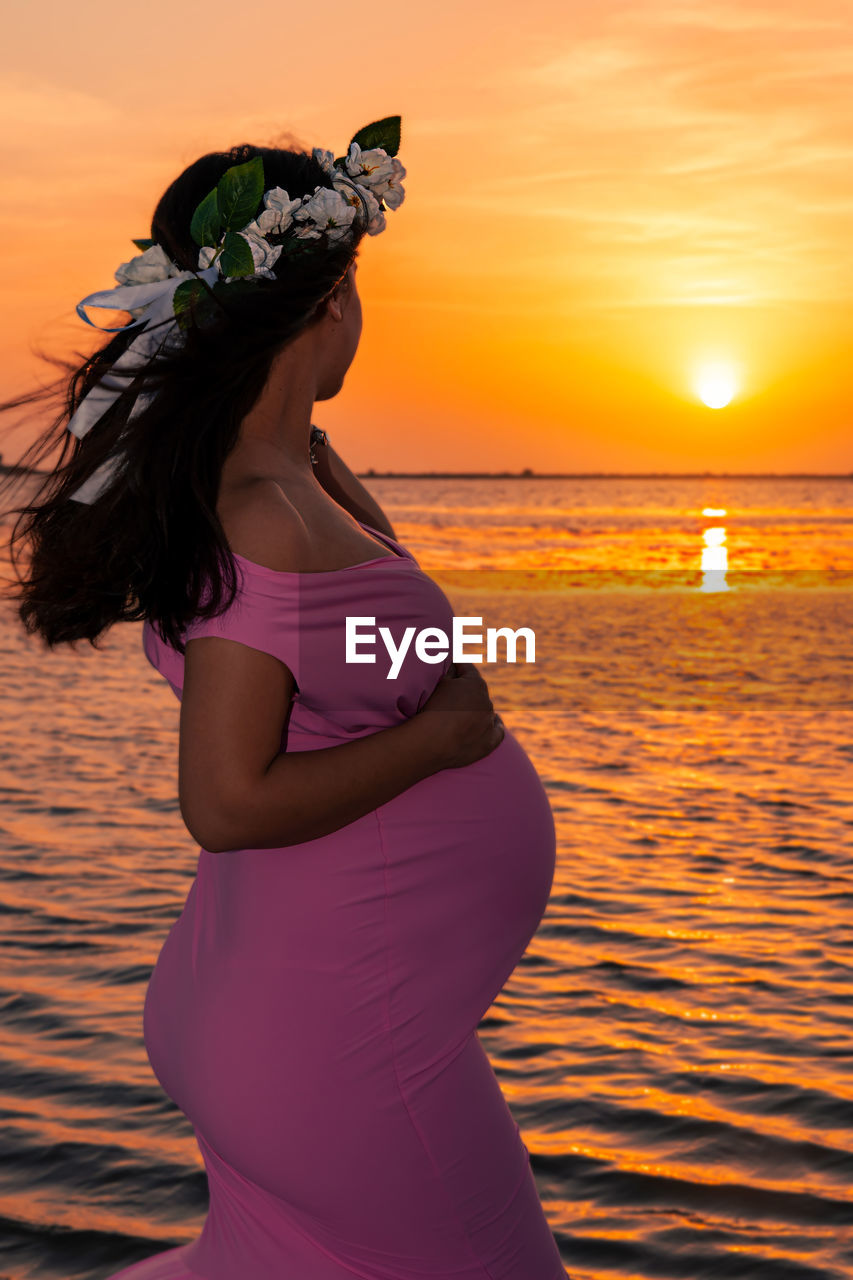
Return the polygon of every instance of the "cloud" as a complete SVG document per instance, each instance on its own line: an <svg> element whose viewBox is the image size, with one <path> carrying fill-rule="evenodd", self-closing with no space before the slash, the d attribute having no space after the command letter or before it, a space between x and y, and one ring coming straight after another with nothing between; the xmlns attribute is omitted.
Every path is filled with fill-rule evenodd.
<svg viewBox="0 0 853 1280"><path fill-rule="evenodd" d="M608 285L614 269L625 279L625 302L662 293L713 296L713 279L720 278L720 297L842 297L853 288L853 272L840 227L849 210L853 139L847 102L853 33L832 0L814 3L806 13L799 4L754 5L693 2L625 5L603 0L591 22L513 66L499 68L484 84L491 94L505 87L503 110L489 112L490 127L505 140L506 162L484 166L484 172L459 190L457 208L522 227L522 238L540 235L559 263L556 227L565 227L566 255L579 265L567 275L593 291L595 276Z"/></svg>

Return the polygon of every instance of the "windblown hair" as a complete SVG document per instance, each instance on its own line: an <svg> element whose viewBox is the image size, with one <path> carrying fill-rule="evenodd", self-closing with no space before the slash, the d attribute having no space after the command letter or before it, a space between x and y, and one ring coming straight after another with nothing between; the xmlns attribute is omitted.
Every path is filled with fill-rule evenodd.
<svg viewBox="0 0 853 1280"><path fill-rule="evenodd" d="M225 291L223 308L210 326L189 328L182 348L147 362L81 441L66 428L79 403L141 331L140 327L121 329L79 365L50 355L44 358L65 372L48 386L0 404L1 413L60 395L62 410L18 461L17 468L31 468L62 445L59 458L29 504L10 509L17 517L8 545L18 584L10 593L27 633L38 632L48 647L85 639L96 649L98 637L116 621L150 620L166 642L183 654L182 632L193 616L212 617L230 606L238 586L237 569L216 511L222 467L238 440L240 425L265 386L273 356L288 342L323 317L326 300L345 279L365 229L356 227L343 242L326 244L315 253L278 255L274 279L253 280L251 291ZM261 156L265 189L280 185L293 198L312 194L318 185L332 186L332 178L307 151L245 145L199 157L166 189L154 212L150 236L182 269L197 270L199 249L189 233L193 210L230 166ZM115 450L121 436L120 470L93 504L84 504L69 497ZM15 544L24 538L31 545L26 575L20 574ZM135 417L128 419L141 389L157 393Z"/></svg>

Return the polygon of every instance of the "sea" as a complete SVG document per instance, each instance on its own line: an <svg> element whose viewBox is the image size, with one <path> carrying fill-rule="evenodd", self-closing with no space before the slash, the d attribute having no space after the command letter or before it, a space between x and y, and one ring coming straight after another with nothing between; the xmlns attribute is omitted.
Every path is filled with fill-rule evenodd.
<svg viewBox="0 0 853 1280"><path fill-rule="evenodd" d="M535 633L534 659L520 642L515 661L478 662L495 706L537 766L554 810L559 852L551 898L540 928L477 1030L524 1138L544 1209L571 1280L851 1280L853 1263L853 477L362 477L404 544L447 593L456 615ZM0 946L0 1280L100 1280L122 1266L196 1237L206 1214L208 1186L191 1127L154 1078L142 1040L142 1002L154 962L192 884L199 849L182 822L177 799L178 702L141 651L141 623L116 625L99 643L49 652L3 601L0 605Z"/></svg>

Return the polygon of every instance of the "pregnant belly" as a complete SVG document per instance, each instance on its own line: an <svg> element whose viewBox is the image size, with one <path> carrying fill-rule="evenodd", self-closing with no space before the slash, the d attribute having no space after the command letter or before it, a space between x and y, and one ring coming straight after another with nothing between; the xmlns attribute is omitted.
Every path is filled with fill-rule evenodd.
<svg viewBox="0 0 853 1280"><path fill-rule="evenodd" d="M435 773L377 810L387 868L390 940L410 983L424 975L424 998L434 998L440 988L466 1018L482 1016L526 950L546 910L555 871L556 843L553 816L545 790L534 766L510 730L494 752L466 767Z"/></svg>
<svg viewBox="0 0 853 1280"><path fill-rule="evenodd" d="M284 1079L303 1081L308 1095L326 1069L372 1080L374 1052L392 1036L398 1081L413 1089L426 1067L456 1053L477 1026L525 952L547 907L555 866L555 832L549 801L533 764L509 730L493 753L463 768L435 773L350 825L317 840L278 849L200 855L198 876L158 958L145 1001L145 1040L151 1064L166 1091L191 1118L222 1114L223 1073L237 1049L251 1071L275 1061ZM240 1046L255 1046L247 1057Z"/></svg>

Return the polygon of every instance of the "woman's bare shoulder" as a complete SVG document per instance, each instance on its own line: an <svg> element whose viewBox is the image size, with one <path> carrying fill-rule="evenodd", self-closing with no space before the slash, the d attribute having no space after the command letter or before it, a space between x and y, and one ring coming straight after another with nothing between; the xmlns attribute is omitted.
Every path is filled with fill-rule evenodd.
<svg viewBox="0 0 853 1280"><path fill-rule="evenodd" d="M273 570L299 572L310 553L310 539L302 516L286 496L280 486L274 479L266 477L251 477L229 487L226 493L219 496L218 515L231 550L238 555Z"/></svg>

